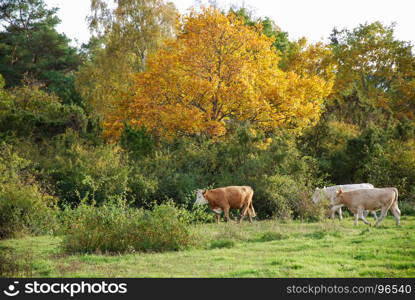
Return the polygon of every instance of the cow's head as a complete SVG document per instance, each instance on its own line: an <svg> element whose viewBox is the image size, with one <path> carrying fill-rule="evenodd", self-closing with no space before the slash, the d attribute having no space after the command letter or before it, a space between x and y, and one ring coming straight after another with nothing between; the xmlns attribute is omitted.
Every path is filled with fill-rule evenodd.
<svg viewBox="0 0 415 300"><path fill-rule="evenodd" d="M322 200L325 200L326 198L325 189L327 188L325 187L321 189L317 187L315 190L315 191L312 196L312 200L315 204Z"/></svg>
<svg viewBox="0 0 415 300"><path fill-rule="evenodd" d="M208 202L204 196L204 193L205 191L201 189L197 190L195 203L193 204L197 205L201 205L209 203Z"/></svg>
<svg viewBox="0 0 415 300"><path fill-rule="evenodd" d="M320 189L317 187L315 190L315 191L312 196L312 200L315 204L316 203L320 200L319 197L320 193Z"/></svg>
<svg viewBox="0 0 415 300"><path fill-rule="evenodd" d="M342 189L338 189L340 190L336 191L336 196L333 204L336 205L340 204L342 199L342 195L343 193Z"/></svg>

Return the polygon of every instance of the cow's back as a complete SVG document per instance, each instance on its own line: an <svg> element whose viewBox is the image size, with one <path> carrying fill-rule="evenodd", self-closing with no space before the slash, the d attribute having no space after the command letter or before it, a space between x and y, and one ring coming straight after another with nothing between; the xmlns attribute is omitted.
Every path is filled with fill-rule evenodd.
<svg viewBox="0 0 415 300"><path fill-rule="evenodd" d="M346 203L353 207L361 207L367 210L376 210L385 207L389 208L395 201L395 199L397 196L396 192L394 188L372 188L368 189L361 189L345 192L341 195Z"/></svg>
<svg viewBox="0 0 415 300"><path fill-rule="evenodd" d="M206 192L206 197L208 197L210 202L215 206L221 207L225 201L231 208L240 208L250 199L252 199L253 189L249 186L227 186L229 187L224 187L210 190Z"/></svg>
<svg viewBox="0 0 415 300"><path fill-rule="evenodd" d="M341 189L343 192L347 192L355 190L364 189L372 189L375 187L371 184L367 183L362 183L360 184L353 184L339 185L327 187L324 190L325 193L327 198L329 199L331 203L334 203L336 199L336 192Z"/></svg>

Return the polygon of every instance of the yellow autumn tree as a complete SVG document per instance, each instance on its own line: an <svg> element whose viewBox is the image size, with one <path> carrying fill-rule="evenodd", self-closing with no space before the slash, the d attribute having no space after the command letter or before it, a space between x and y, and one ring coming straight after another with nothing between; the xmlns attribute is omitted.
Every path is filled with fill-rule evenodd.
<svg viewBox="0 0 415 300"><path fill-rule="evenodd" d="M287 127L299 131L319 120L323 99L330 93L331 83L324 78L316 75L304 76L293 71L282 71L278 66L280 59L272 45L273 41L261 33L261 28L249 27L238 17L232 13L225 15L216 8L208 7L199 11L194 10L182 19L181 27L177 38L166 42L164 47L149 57L146 71L137 74L135 79L136 91L134 97L126 100L116 113L108 117L104 125L106 134L113 137L118 137L126 121L133 126L144 126L157 136L168 136L205 134L211 136L220 136L226 132L226 123L233 120L248 121L259 128L269 130L279 127Z"/></svg>

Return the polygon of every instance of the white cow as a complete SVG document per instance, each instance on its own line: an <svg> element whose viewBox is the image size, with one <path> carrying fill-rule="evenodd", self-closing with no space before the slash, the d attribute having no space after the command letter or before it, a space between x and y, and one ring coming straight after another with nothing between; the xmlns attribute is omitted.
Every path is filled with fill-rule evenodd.
<svg viewBox="0 0 415 300"><path fill-rule="evenodd" d="M377 226L382 222L388 211L390 209L396 220L396 224L400 226L400 217L401 213L398 206L398 190L395 188L373 188L369 189L360 189L347 192L343 192L342 189L336 192L337 197L334 204L342 204L348 207L348 208L355 216L355 220L354 224L357 225L359 217L366 224L371 225L365 218L362 211L366 210L373 211L381 209L381 214L376 223L375 226Z"/></svg>
<svg viewBox="0 0 415 300"><path fill-rule="evenodd" d="M342 219L342 204L335 205L336 197L336 192L340 189L345 192L360 189L370 189L375 187L371 184L367 183L362 183L358 184L339 185L321 188L316 188L314 194L313 192L312 200L315 204L323 200L328 200L331 205L332 205L331 210L331 218L334 218L335 212L337 211L340 219ZM377 218L375 210L372 213L376 219Z"/></svg>

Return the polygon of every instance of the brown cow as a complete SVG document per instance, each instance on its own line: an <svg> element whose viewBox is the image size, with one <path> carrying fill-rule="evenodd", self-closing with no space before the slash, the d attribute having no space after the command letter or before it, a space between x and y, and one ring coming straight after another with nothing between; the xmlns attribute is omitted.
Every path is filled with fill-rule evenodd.
<svg viewBox="0 0 415 300"><path fill-rule="evenodd" d="M256 214L252 204L253 193L253 189L249 186L229 186L220 188L208 190L197 190L197 196L195 202L196 205L209 204L212 209L215 213L216 217L216 221L219 222L220 216L223 210L224 214L225 221L229 221L229 213L230 209L242 209L241 214L239 222L241 222L247 213L249 217L249 221L252 222L252 217L256 217Z"/></svg>
<svg viewBox="0 0 415 300"><path fill-rule="evenodd" d="M363 215L364 210L375 211L381 209L381 215L377 220L375 226L378 226L386 215L389 209L390 209L396 220L396 224L400 225L400 217L401 213L398 207L398 190L395 188L375 188L371 189L362 189L344 192L340 189L336 194L336 199L334 204L337 205L341 204L347 206L350 211L355 215L355 220L354 224L357 225L359 217L366 224L372 225L365 219L364 213Z"/></svg>

